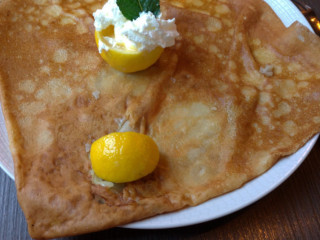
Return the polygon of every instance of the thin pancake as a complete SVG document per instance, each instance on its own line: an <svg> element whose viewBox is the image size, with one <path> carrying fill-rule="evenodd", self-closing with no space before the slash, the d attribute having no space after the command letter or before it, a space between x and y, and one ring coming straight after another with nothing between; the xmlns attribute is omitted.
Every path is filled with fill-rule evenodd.
<svg viewBox="0 0 320 240"><path fill-rule="evenodd" d="M197 204L240 187L246 182L264 172L283 156L293 153L320 129L320 40L301 25L295 24L287 30L264 2L256 0L192 1L171 1L175 6L162 2L162 14L168 18L175 18L181 36L174 47L167 49L156 64L147 70L134 74L122 74L110 68L99 56L94 41L92 11L102 6L103 2L79 1L7 1L0 2L1 53L0 60L1 100L7 124L11 149L15 164L15 174L18 199L27 219L30 235L35 238L50 238L96 231ZM158 144L161 154L159 166L154 173L138 181L109 188L93 184L91 180L89 159L85 146L101 136L114 131L124 131L129 129L151 135Z"/></svg>

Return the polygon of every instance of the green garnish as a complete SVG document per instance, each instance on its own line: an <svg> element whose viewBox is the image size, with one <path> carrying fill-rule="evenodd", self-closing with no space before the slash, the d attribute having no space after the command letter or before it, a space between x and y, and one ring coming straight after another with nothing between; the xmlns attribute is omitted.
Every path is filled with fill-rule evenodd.
<svg viewBox="0 0 320 240"><path fill-rule="evenodd" d="M160 13L160 5L159 0L116 0L117 4L120 10L125 17L129 20L134 20L138 18L141 12L151 12L157 17Z"/></svg>

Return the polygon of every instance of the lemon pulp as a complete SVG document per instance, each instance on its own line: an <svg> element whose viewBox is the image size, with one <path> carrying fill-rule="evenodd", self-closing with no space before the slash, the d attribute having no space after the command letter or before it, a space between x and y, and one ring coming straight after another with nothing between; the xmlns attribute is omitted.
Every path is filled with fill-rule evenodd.
<svg viewBox="0 0 320 240"><path fill-rule="evenodd" d="M129 50L124 47L113 47L102 37L106 36L110 37L114 37L114 33L113 26L111 26L101 31L95 31L95 38L97 46L99 47L99 40L106 44L110 49L107 51L103 49L101 53L102 58L112 67L122 72L126 73L130 73L140 71L145 69L149 67L155 63L163 52L163 48L158 47L151 51L135 51Z"/></svg>
<svg viewBox="0 0 320 240"><path fill-rule="evenodd" d="M115 132L107 135L100 138L93 143L91 147L90 156L93 171L100 178L110 182L119 183L129 182L137 180L151 173L157 166L159 159L159 151L157 146L153 139L146 135L133 132Z"/></svg>

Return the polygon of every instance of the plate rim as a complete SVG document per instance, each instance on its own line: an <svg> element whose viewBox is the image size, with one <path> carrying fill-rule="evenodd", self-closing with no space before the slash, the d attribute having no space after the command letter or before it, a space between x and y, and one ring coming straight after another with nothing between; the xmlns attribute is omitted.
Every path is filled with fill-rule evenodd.
<svg viewBox="0 0 320 240"><path fill-rule="evenodd" d="M0 167L10 178L11 179L14 181L14 175L10 172L8 170L3 164L0 160Z"/></svg>

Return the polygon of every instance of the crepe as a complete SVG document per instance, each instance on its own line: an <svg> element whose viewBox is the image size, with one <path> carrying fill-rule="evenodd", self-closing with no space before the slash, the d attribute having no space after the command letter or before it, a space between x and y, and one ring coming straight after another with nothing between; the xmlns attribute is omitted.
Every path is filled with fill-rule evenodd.
<svg viewBox="0 0 320 240"><path fill-rule="evenodd" d="M0 2L0 79L1 101L6 121L15 168L15 176L18 199L27 220L30 235L34 238L50 238L80 234L109 228L137 220L199 204L209 199L233 190L266 171L282 157L293 153L320 130L320 39L297 22L286 29L267 4L259 0L227 0L165 1L161 2L162 13L165 18L175 18L180 35L174 47L167 48L157 63L145 71L133 74L123 74L109 67L99 55L95 44L92 12L101 7L105 2L87 0L83 1L37 0L33 1L5 0ZM150 135L157 143L161 155L158 167L152 174L135 182L117 185L111 188L103 187L92 182L90 162L87 151L92 141L108 133L129 130Z"/></svg>

